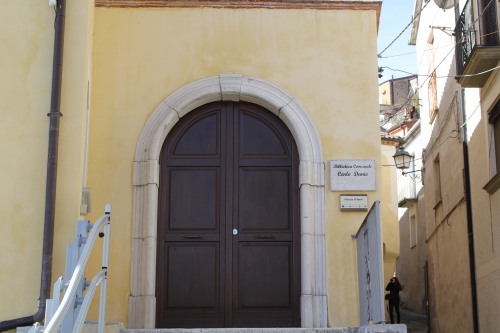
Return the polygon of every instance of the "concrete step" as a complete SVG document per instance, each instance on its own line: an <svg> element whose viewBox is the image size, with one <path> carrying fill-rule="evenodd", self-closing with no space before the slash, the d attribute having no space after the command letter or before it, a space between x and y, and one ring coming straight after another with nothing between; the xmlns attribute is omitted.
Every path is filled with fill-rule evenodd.
<svg viewBox="0 0 500 333"><path fill-rule="evenodd" d="M389 325L376 325L357 327L331 328L221 328L199 329L124 329L122 323L106 323L105 329L105 333L407 333L407 328L405 324ZM86 322L82 330L82 333L97 333L97 323L93 322ZM17 329L17 333L27 333L31 327L21 327Z"/></svg>
<svg viewBox="0 0 500 333"><path fill-rule="evenodd" d="M406 325L402 324L391 325L387 324L376 325L357 327L335 328L228 328L206 329L124 329L119 333L407 333Z"/></svg>
<svg viewBox="0 0 500 333"><path fill-rule="evenodd" d="M121 333L122 329L124 328L122 323L106 323L105 328L105 333ZM94 322L86 321L82 329L81 333L97 333L97 322ZM16 333L28 333L32 326L27 326L29 327L19 327L16 329Z"/></svg>
<svg viewBox="0 0 500 333"><path fill-rule="evenodd" d="M119 333L358 333L358 327L351 327L349 328L315 328L317 329L309 328L221 328L199 329L124 329Z"/></svg>

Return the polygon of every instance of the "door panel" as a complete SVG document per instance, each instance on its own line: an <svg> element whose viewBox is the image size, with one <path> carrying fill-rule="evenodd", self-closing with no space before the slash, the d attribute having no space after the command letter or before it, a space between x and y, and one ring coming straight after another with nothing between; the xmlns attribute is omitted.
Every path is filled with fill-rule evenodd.
<svg viewBox="0 0 500 333"><path fill-rule="evenodd" d="M170 181L169 223L169 230L199 230L203 229L214 230L218 230L219 215L218 204L220 200L218 192L219 176L219 168L192 167L186 168L175 167L170 169L169 173Z"/></svg>
<svg viewBox="0 0 500 333"><path fill-rule="evenodd" d="M279 118L261 107L247 103L217 102L202 106L183 117L170 132L164 143L161 156L158 222L157 292L157 327L278 327L300 326L300 233L298 219L298 154L292 135Z"/></svg>
<svg viewBox="0 0 500 333"><path fill-rule="evenodd" d="M265 119L254 113L242 111L240 114L240 149L240 157L248 158L263 157L271 158L272 157L289 157L289 153L283 138L277 129Z"/></svg>
<svg viewBox="0 0 500 333"><path fill-rule="evenodd" d="M199 108L198 112L192 112L182 118L170 132L163 146L160 161L160 178L158 224L157 277L156 293L157 299L157 327L223 327L225 315L225 265L221 250L226 248L225 238L221 236L225 231L225 214L226 196L225 165L221 158L226 151L221 138L225 136L225 112L220 105L208 105Z"/></svg>
<svg viewBox="0 0 500 333"><path fill-rule="evenodd" d="M220 112L210 112L187 126L181 134L176 142L175 141L173 156L178 157L204 157L208 155L218 155L220 143Z"/></svg>
<svg viewBox="0 0 500 333"><path fill-rule="evenodd" d="M167 273L168 288L167 291L167 304L168 308L198 308L218 309L219 305L218 291L219 287L217 282L219 279L219 252L218 243L198 242L190 243L170 243L167 247L168 268Z"/></svg>
<svg viewBox="0 0 500 333"><path fill-rule="evenodd" d="M238 201L234 203L233 227L239 230L238 236L233 238L233 279L238 282L233 287L233 327L279 327L300 326L299 307L300 293L300 234L298 220L298 155L292 135L280 119L271 113L259 107L249 104L242 104L235 113L234 128L239 129L233 136L235 155L239 157L234 159L233 168L234 172L233 191L237 195Z"/></svg>
<svg viewBox="0 0 500 333"><path fill-rule="evenodd" d="M290 230L291 222L289 216L290 202L290 181L289 168L274 168L270 167L252 168L244 167L240 168L239 187L239 232L254 231Z"/></svg>
<svg viewBox="0 0 500 333"><path fill-rule="evenodd" d="M244 310L249 308L270 307L290 307L292 294L290 283L291 273L290 269L291 255L291 243L247 242L241 242L239 250L239 309Z"/></svg>

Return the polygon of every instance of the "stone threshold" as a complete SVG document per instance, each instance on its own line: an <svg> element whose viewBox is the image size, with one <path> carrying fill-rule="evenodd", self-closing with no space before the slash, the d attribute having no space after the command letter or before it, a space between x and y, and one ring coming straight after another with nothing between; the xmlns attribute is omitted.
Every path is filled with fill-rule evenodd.
<svg viewBox="0 0 500 333"><path fill-rule="evenodd" d="M227 328L193 329L124 329L119 333L289 333L287 332L294 333L358 333L358 327L350 327L348 328Z"/></svg>
<svg viewBox="0 0 500 333"><path fill-rule="evenodd" d="M287 332L294 333L407 333L407 329L406 325L402 324L391 325L387 324L382 324L358 327L324 328L217 328L195 329L184 329L180 328L174 329L124 329L122 323L106 323L105 333L289 333ZM86 322L81 332L84 333L97 333L97 323L93 322ZM31 327L17 327L17 333L23 333L28 332Z"/></svg>
<svg viewBox="0 0 500 333"><path fill-rule="evenodd" d="M358 327L330 328L229 328L207 329L124 329L119 332L121 333L289 333L287 332L294 333L407 333L407 326L403 324L388 325L390 324L381 324L379 325L374 325Z"/></svg>

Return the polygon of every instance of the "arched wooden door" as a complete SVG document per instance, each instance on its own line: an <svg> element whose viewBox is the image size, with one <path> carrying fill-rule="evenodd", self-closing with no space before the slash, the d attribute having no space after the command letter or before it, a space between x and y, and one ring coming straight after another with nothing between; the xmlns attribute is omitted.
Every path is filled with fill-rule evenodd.
<svg viewBox="0 0 500 333"><path fill-rule="evenodd" d="M162 148L159 199L157 269L157 327L203 328L208 327L283 327L300 326L300 246L298 174L299 160L296 146L290 131L278 117L259 106L247 103L216 102L202 106L183 117L170 132Z"/></svg>

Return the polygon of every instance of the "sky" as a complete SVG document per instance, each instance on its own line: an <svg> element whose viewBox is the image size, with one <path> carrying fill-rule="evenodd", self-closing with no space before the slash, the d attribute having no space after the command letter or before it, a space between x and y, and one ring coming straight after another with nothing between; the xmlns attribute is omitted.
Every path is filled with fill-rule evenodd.
<svg viewBox="0 0 500 333"><path fill-rule="evenodd" d="M411 21L414 11L415 0L383 0L381 14L378 36L378 53L380 54L403 30ZM417 65L416 46L412 45L408 45L411 29L411 24L398 39L387 50L383 52L382 57L388 58L379 58L379 67L385 66L406 71L412 73L416 73ZM409 74L401 72L385 69L382 73L383 77L379 79L379 83L386 81L392 78L392 74L396 78L409 76ZM403 53L413 53L408 55L393 57L390 56L405 54Z"/></svg>

